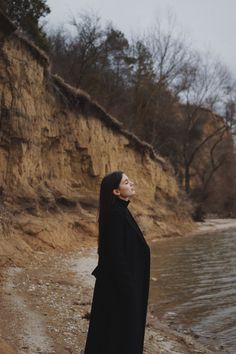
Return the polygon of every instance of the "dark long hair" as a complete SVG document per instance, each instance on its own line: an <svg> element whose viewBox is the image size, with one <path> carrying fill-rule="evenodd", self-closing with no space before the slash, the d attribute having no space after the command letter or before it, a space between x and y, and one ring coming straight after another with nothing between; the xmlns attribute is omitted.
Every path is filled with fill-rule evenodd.
<svg viewBox="0 0 236 354"><path fill-rule="evenodd" d="M98 253L100 252L101 242L102 233L103 231L106 227L108 221L109 213L110 210L113 202L116 197L115 197L112 190L118 188L122 178L123 171L118 170L108 174L103 177L100 187L99 205L98 226L99 231L98 240Z"/></svg>

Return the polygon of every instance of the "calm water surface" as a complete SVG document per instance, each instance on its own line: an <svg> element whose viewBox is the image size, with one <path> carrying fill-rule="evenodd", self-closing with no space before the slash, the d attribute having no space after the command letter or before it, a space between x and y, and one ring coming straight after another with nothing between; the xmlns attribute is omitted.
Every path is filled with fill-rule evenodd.
<svg viewBox="0 0 236 354"><path fill-rule="evenodd" d="M202 236L195 236L158 241L151 244L151 265L152 269L151 276L157 278L157 281L151 280L150 295L149 299L150 303L154 305L155 312L159 318L168 322L184 328L191 328L196 334L218 340L227 349L229 353L236 353L236 230L228 232L223 232Z"/></svg>

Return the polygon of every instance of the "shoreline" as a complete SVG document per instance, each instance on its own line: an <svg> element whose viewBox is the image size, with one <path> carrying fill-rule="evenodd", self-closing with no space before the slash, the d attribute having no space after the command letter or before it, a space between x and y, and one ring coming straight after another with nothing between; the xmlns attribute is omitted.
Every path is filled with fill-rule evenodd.
<svg viewBox="0 0 236 354"><path fill-rule="evenodd" d="M24 267L6 267L2 273L3 277L0 289L0 315L2 320L0 324L0 352L4 354L69 354L82 354L84 347L88 326L88 319L91 306L95 277L90 274L97 263L96 240L81 241L80 249L63 253L63 251L35 252L33 260ZM184 354L197 353L202 354L227 353L222 346L209 340L202 338L186 330L182 332L173 329L153 316L151 309L151 304L149 304L147 318L145 337L144 354ZM225 232L236 228L236 219L208 219L204 222L198 223L198 229L189 235L194 236L211 234L215 232Z"/></svg>
<svg viewBox="0 0 236 354"><path fill-rule="evenodd" d="M178 235L171 235L159 238L160 237L153 238L148 242L160 242L171 239L187 237L202 236L206 235L205 236L213 234L215 231L216 235L219 232L227 232L231 230L235 230L236 232L236 218L206 218L205 221L201 222L195 222L197 228L180 236Z"/></svg>
<svg viewBox="0 0 236 354"><path fill-rule="evenodd" d="M215 232L220 232L229 231L235 229L236 231L236 218L206 218L204 222L196 222L198 229L193 232L189 233L190 237L192 235L194 236L212 233Z"/></svg>
<svg viewBox="0 0 236 354"><path fill-rule="evenodd" d="M1 322L0 326L1 336L0 344L5 340L11 350L5 350L3 354L66 354L70 353L77 354L83 353L88 326L88 317L90 311L95 278L90 274L96 263L96 254L94 248L85 248L80 251L66 254L56 254L49 256L41 252L36 259L25 268L15 267L9 267L4 271L5 279L1 287ZM153 316L149 309L148 313L145 335L144 354L184 354L195 353L204 354L223 353L222 349L202 344L191 335L178 332L170 328Z"/></svg>

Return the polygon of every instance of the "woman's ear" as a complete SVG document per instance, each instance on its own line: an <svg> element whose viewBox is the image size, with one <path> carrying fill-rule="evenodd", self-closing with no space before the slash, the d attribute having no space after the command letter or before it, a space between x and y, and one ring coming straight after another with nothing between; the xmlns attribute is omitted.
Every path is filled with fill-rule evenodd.
<svg viewBox="0 0 236 354"><path fill-rule="evenodd" d="M120 191L117 189L113 189L113 194L117 196L120 195Z"/></svg>

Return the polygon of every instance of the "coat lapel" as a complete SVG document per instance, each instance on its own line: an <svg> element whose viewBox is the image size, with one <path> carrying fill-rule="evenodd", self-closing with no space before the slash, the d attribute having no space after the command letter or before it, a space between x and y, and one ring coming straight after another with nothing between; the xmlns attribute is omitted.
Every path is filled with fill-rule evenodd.
<svg viewBox="0 0 236 354"><path fill-rule="evenodd" d="M129 223L133 228L139 236L139 238L143 243L147 244L142 232L134 218L128 209L127 208L128 215L127 213L126 218Z"/></svg>

